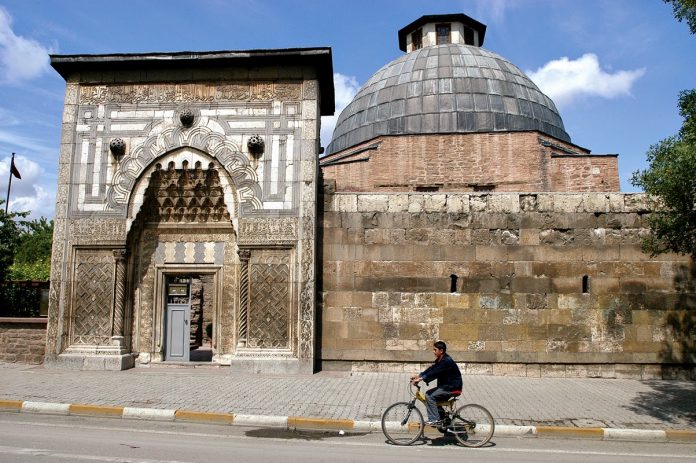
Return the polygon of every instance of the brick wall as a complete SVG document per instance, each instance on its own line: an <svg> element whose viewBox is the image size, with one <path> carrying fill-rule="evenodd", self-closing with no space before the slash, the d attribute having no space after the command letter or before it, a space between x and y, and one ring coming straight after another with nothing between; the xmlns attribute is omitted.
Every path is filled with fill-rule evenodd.
<svg viewBox="0 0 696 463"><path fill-rule="evenodd" d="M15 363L38 364L43 363L46 345L46 324L47 320L44 318L0 318L0 362Z"/></svg>
<svg viewBox="0 0 696 463"><path fill-rule="evenodd" d="M324 195L323 242L322 360L325 369L415 369L432 358L429 347L434 339L446 340L454 357L463 363L467 372L531 375L634 377L652 378L692 371L696 351L693 331L696 309L696 265L686 257L668 254L652 258L640 251L640 239L647 233L645 197L637 194L572 194L550 193L526 194L355 194L337 193Z"/></svg>
<svg viewBox="0 0 696 463"><path fill-rule="evenodd" d="M509 132L502 133L445 134L435 135L384 136L322 159L324 178L336 180L336 191L414 191L420 188L437 188L441 191L473 191L479 187L493 187L495 192L542 191L619 191L617 156L589 156L588 150L533 132ZM579 154L565 155L567 149Z"/></svg>

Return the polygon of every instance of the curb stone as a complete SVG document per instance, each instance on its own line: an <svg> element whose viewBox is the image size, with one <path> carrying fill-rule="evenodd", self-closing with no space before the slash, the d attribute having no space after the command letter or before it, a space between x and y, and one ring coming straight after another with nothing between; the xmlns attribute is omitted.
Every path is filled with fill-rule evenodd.
<svg viewBox="0 0 696 463"><path fill-rule="evenodd" d="M330 419L310 417L251 415L228 413L201 412L190 410L161 409L78 404L70 404L22 401L0 400L0 412L103 417L159 421L174 421L245 426L279 427L291 430L317 430L332 431L381 432L381 423L377 421L363 421L344 419ZM620 440L662 442L681 442L696 443L696 430L656 430L605 428L579 428L571 427L496 425L494 436L503 437L578 438L605 440ZM399 423L393 422L394 426L398 427Z"/></svg>

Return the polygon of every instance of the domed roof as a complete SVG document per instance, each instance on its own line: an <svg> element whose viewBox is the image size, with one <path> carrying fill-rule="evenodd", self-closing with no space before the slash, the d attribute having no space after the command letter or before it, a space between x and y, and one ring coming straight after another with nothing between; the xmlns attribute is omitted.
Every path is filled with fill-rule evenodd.
<svg viewBox="0 0 696 463"><path fill-rule="evenodd" d="M553 102L517 67L497 54L476 46L457 44L446 44L422 48L407 54L385 65L369 79L339 116L327 154L331 154L383 135L525 131L535 130L567 142L571 139L564 129L562 120Z"/></svg>

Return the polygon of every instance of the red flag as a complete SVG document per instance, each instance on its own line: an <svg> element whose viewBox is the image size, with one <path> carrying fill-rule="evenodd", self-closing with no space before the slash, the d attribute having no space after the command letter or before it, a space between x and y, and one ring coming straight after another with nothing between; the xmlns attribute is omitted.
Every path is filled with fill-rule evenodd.
<svg viewBox="0 0 696 463"><path fill-rule="evenodd" d="M15 176L16 178L21 179L21 177L20 173L16 167L14 162L14 158L12 158L11 163L11 174Z"/></svg>

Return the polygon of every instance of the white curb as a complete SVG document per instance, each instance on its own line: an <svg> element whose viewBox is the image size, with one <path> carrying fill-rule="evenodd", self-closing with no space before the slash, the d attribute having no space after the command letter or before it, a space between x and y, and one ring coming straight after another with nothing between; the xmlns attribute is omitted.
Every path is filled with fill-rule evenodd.
<svg viewBox="0 0 696 463"><path fill-rule="evenodd" d="M37 413L41 413L61 415L69 415L70 404L37 402L23 401L21 412Z"/></svg>
<svg viewBox="0 0 696 463"><path fill-rule="evenodd" d="M175 421L175 410L167 409L135 408L137 407L124 407L122 415L123 418L134 419L148 420L171 421Z"/></svg>
<svg viewBox="0 0 696 463"><path fill-rule="evenodd" d="M494 436L531 436L536 435L536 426L527 426L505 425L495 425Z"/></svg>
<svg viewBox="0 0 696 463"><path fill-rule="evenodd" d="M288 427L288 416L275 416L255 415L235 414L233 422L234 425L260 426L281 427Z"/></svg>
<svg viewBox="0 0 696 463"><path fill-rule="evenodd" d="M603 431L605 440L630 440L653 441L662 441L666 440L666 432L661 430L624 429L604 428Z"/></svg>
<svg viewBox="0 0 696 463"><path fill-rule="evenodd" d="M365 432L370 432L381 431L381 422L371 421L354 421L352 431Z"/></svg>

